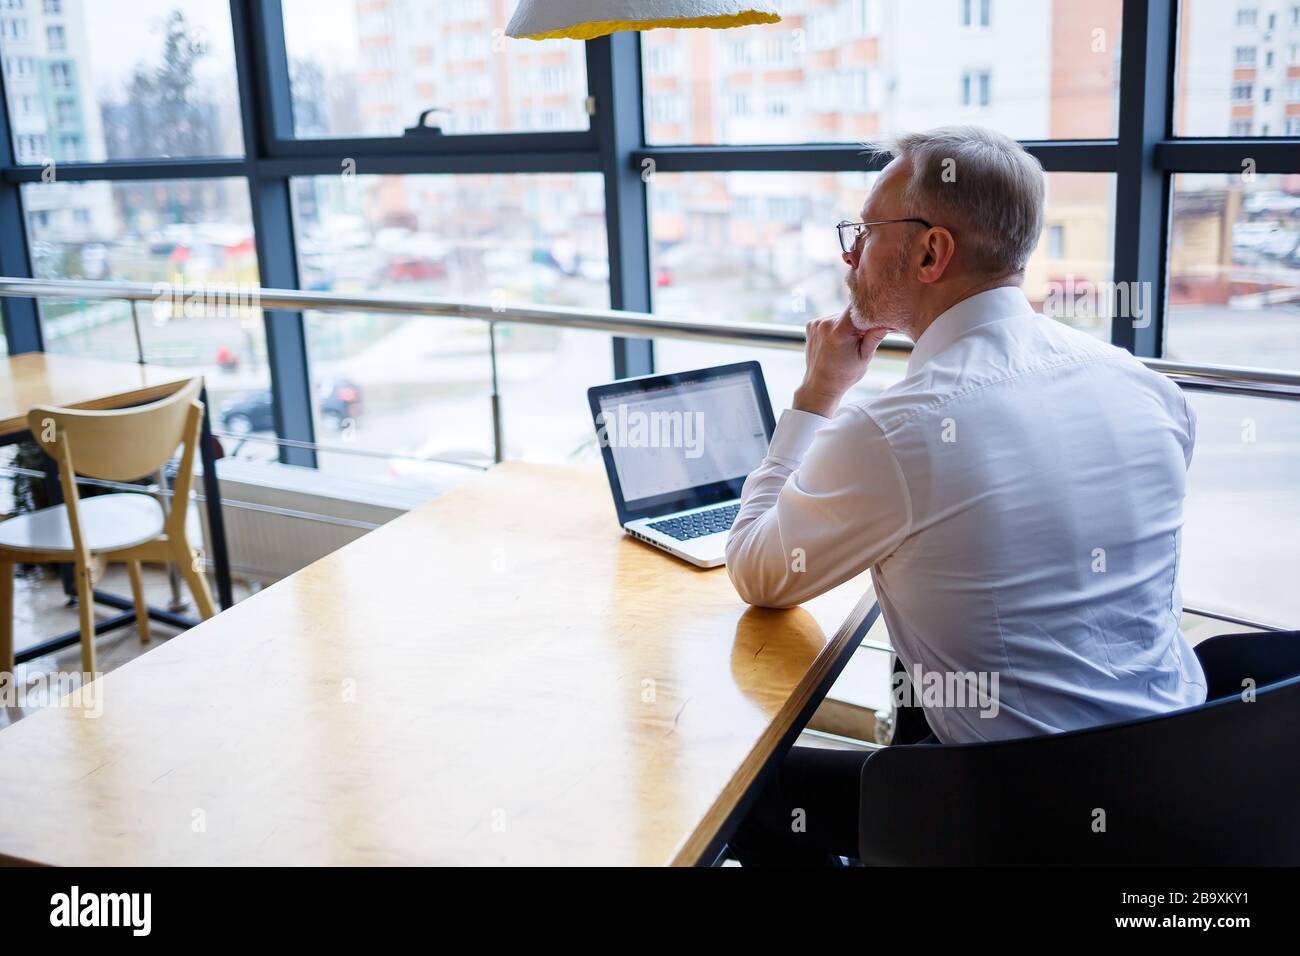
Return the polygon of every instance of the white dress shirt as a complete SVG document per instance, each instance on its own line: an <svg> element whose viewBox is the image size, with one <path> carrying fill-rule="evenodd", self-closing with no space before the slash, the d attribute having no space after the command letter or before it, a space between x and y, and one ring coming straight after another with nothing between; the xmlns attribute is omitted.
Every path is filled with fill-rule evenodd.
<svg viewBox="0 0 1300 956"><path fill-rule="evenodd" d="M1173 710L1205 701L1205 675L1179 627L1182 604L1178 578L1185 481L1195 439L1195 416L1178 387L1122 350L1035 313L1019 288L1005 287L970 296L939 316L916 340L904 379L878 396L844 404L832 419L793 409L783 412L763 464L748 477L727 547L727 569L741 596L750 603L777 607L800 604L870 568L888 631L936 736L945 744L1000 739L1081 728ZM981 674L986 696L965 695L949 675L966 675L966 689Z"/></svg>

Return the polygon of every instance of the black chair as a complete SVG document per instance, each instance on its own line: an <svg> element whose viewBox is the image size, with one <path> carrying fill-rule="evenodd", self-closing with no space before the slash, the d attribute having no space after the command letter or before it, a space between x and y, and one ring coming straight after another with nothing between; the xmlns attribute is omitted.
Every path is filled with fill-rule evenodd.
<svg viewBox="0 0 1300 956"><path fill-rule="evenodd" d="M860 852L867 865L1300 865L1300 631L1232 633L1212 638L1195 647L1209 681L1206 704L1164 715L1065 733L984 744L895 746L876 752L864 763L861 780ZM1253 680L1255 700L1243 701L1243 680Z"/></svg>

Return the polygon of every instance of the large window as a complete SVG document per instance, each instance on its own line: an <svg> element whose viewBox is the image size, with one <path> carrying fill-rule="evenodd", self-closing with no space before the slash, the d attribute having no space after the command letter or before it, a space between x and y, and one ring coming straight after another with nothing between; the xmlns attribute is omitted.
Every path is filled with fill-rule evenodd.
<svg viewBox="0 0 1300 956"><path fill-rule="evenodd" d="M656 311L737 321L803 323L812 318L841 311L846 304L845 272L834 224L844 219L856 219L874 181L875 173L746 173L656 174L650 183L654 299ZM1113 176L1101 174L1049 173L1045 231L1026 272L1025 291L1035 306L1098 337L1110 340L1110 319L1096 310L1064 309L1057 304L1086 298L1078 294L1112 279Z"/></svg>
<svg viewBox="0 0 1300 956"><path fill-rule="evenodd" d="M1300 173L1287 176L1226 174L1178 175L1174 179L1169 259L1169 280L1165 353L1169 358L1218 364L1257 366L1300 370Z"/></svg>
<svg viewBox="0 0 1300 956"><path fill-rule="evenodd" d="M922 3L911 0L782 0L782 23L722 31L651 31L642 39L648 142L663 144L694 143L732 144L869 141L895 131L966 122L992 127L1022 139L1099 138L1115 136L1122 0L950 0Z"/></svg>
<svg viewBox="0 0 1300 956"><path fill-rule="evenodd" d="M650 182L653 293L656 312L731 321L803 324L812 318L840 312L846 305L845 271L833 224L843 219L856 219L877 173L685 173L655 175ZM1038 309L1106 341L1111 335L1110 318L1097 310L1063 307L1096 299L1087 293L1111 281L1113 177L1102 174L1049 174L1045 233L1027 269L1025 291ZM656 342L656 364L666 372L759 357L775 408L785 407L802 375L803 359L800 353L662 339ZM875 394L903 377L905 362L883 359L874 363L858 392Z"/></svg>
<svg viewBox="0 0 1300 956"><path fill-rule="evenodd" d="M1300 538L1293 531L1300 523L1300 482L1296 481L1297 450L1300 446L1300 403L1191 392L1187 394L1197 415L1197 444L1188 477L1188 497L1185 510L1184 557L1181 575L1183 598L1188 605L1222 614L1237 615L1281 627L1293 627L1300 614L1300 599L1294 586L1294 570L1300 566Z"/></svg>
<svg viewBox="0 0 1300 956"><path fill-rule="evenodd" d="M282 0L293 102L294 130L298 137L395 136L414 126L423 111L436 110L426 125L436 125L449 134L587 129L585 56L583 44L566 41L536 41L508 39L503 32L519 0L405 0L396 3L367 0Z"/></svg>
<svg viewBox="0 0 1300 956"><path fill-rule="evenodd" d="M1180 7L1180 28L1174 125L1177 136L1292 137L1300 135L1300 20L1295 3L1250 4L1216 0L1182 0Z"/></svg>
<svg viewBox="0 0 1300 956"><path fill-rule="evenodd" d="M1300 370L1300 147L1269 143L1267 138L1300 136L1300 7L1293 3L1230 3L1213 0L1181 0L1172 127L1178 137L1254 137L1258 142L1213 154L1220 171L1191 173L1173 170L1167 255L1167 298L1162 355L1182 361ZM1298 558L1292 535L1277 533L1300 519L1300 498L1294 478L1300 441L1300 403L1193 391L1187 394L1198 416L1197 444L1191 468L1184 530L1183 599L1194 607L1287 627L1300 612L1288 577ZM1217 146L1207 142L1179 155L1205 160ZM1259 172L1260 159L1278 155L1268 172Z"/></svg>
<svg viewBox="0 0 1300 956"><path fill-rule="evenodd" d="M70 0L57 4L31 2L7 5L3 16L9 27L0 32L0 48L16 162L48 166L56 177L58 163L240 155L243 147L228 3L209 0Z"/></svg>
<svg viewBox="0 0 1300 956"><path fill-rule="evenodd" d="M264 326L252 292L259 283L247 185L242 179L222 179L115 182L37 183L23 187L33 271L35 277L130 281L154 284L158 298L134 307L127 302L50 300L42 303L43 332L46 349L125 361L137 361L135 327L139 327L145 359L152 364L179 366L204 375L210 400L221 407L213 427L218 427L227 402L270 388ZM245 297L216 295L217 288L232 286L251 290Z"/></svg>
<svg viewBox="0 0 1300 956"><path fill-rule="evenodd" d="M400 292L506 305L531 302L599 308L608 307L608 258L601 177L586 175L396 176L337 176L297 179L294 185L301 278L308 288ZM307 330L321 442L422 458L491 461L489 331L484 322L368 313L309 312ZM613 377L609 336L502 323L496 333L498 381L506 423L504 448L510 457L561 459L571 456L591 438L584 388ZM321 461L332 469L399 479L439 478L444 470L403 460L384 462L356 455L324 454Z"/></svg>
<svg viewBox="0 0 1300 956"><path fill-rule="evenodd" d="M800 351L662 339L644 344L595 332L379 312L271 311L207 294L216 285L250 283L324 291L603 308L613 304L670 315L793 325L843 309L847 296L834 222L855 217L874 179L859 146L905 130L972 122L1026 140L1048 171L1047 221L1024 280L1027 295L1043 313L1142 356L1300 371L1300 7L1290 1L1142 0L777 0L783 23L725 30L660 30L587 42L510 40L503 35L518 0L0 0L0 50L8 160L0 172L0 208L23 214L0 222L0 256L9 275L160 283L156 302L4 301L8 348L46 348L135 361L137 326L146 360L203 373L228 451L324 469L337 479L445 486L494 454L492 351L505 457L570 460L594 457L585 388L615 376L759 359L776 407L786 406L803 370ZM1192 605L1287 623L1296 614L1267 568L1294 564L1292 552L1257 546L1297 508L1285 477L1296 469L1295 403L1196 392L1202 424L1188 508L1186 598ZM900 380L906 362L881 357L857 391L868 396ZM1143 313L1110 320L1110 293ZM1120 69L1124 40L1148 72ZM1150 78L1168 80L1170 96L1150 96Z"/></svg>

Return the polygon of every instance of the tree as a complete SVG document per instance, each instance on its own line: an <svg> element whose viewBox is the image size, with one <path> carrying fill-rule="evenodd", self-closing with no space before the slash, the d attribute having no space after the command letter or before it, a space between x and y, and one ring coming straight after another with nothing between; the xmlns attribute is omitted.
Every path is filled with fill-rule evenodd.
<svg viewBox="0 0 1300 956"><path fill-rule="evenodd" d="M217 140L214 104L197 99L195 65L208 53L201 34L191 28L183 12L176 8L163 21L163 47L156 65L143 60L137 64L126 87L126 103L105 105L103 113L109 159L145 157L171 158L215 155L221 151Z"/></svg>

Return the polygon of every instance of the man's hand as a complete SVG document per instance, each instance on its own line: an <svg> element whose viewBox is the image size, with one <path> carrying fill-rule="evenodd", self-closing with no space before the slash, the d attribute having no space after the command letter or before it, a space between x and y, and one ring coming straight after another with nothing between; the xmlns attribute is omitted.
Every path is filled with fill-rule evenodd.
<svg viewBox="0 0 1300 956"><path fill-rule="evenodd" d="M840 316L817 319L807 323L806 369L803 381L795 393L793 408L827 417L832 416L844 394L862 378L881 341L890 330L881 326L864 331L854 327L847 308Z"/></svg>

